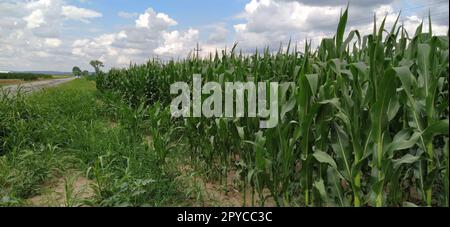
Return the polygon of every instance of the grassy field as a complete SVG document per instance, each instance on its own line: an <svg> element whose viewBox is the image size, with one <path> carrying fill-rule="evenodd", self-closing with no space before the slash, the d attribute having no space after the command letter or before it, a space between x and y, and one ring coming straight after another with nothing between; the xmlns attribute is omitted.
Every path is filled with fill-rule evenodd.
<svg viewBox="0 0 450 227"><path fill-rule="evenodd" d="M40 206L44 205L63 206L93 205L100 206L164 206L182 203L173 175L167 173L159 166L155 156L142 136L136 134L135 129L128 123L138 120L133 117L133 111L117 103L110 97L99 97L95 88L95 83L85 80L75 80L59 87L50 89L30 96L13 99L4 96L0 98L0 205L5 206L23 205ZM88 182L82 185L86 192L81 193L80 182Z"/></svg>
<svg viewBox="0 0 450 227"><path fill-rule="evenodd" d="M172 150L166 157L168 161L162 160L156 149L160 146L160 138L148 131L153 122L144 115L141 110L134 109L123 103L121 98L111 93L98 93L95 82L84 79L77 79L60 86L27 96L19 96L15 99L0 95L0 206L233 206L252 205L251 201L243 198L252 194L251 190L244 193L239 192L238 174L231 175L224 183L208 180L205 173L190 166L182 147ZM162 127L158 129L161 135L167 131ZM153 114L160 110L154 107Z"/></svg>

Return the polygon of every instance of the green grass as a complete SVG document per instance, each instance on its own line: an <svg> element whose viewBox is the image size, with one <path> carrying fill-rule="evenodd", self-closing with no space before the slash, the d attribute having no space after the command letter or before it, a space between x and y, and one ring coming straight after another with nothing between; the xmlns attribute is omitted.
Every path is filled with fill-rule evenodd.
<svg viewBox="0 0 450 227"><path fill-rule="evenodd" d="M76 90L83 93L95 93L96 89L96 85L94 81L90 81L83 79L75 79L75 80L65 83L61 85L56 88L51 88L53 89L62 90L60 89L67 90Z"/></svg>
<svg viewBox="0 0 450 227"><path fill-rule="evenodd" d="M94 83L83 79L75 80L56 88L50 88L45 91L28 96L20 96L16 98L0 97L0 206L27 205L27 199L39 194L43 184L58 176L64 175L66 171L75 169L86 174L92 181L97 194L84 204L98 206L164 206L177 204L178 191L172 175L163 171L158 164L156 157L147 144L143 143L142 137L136 135L134 129L120 123L129 122L135 119L122 119L132 111L127 107L116 103L113 98L103 97L98 96ZM111 128L112 113L125 112L116 119L119 123L118 127Z"/></svg>
<svg viewBox="0 0 450 227"><path fill-rule="evenodd" d="M55 79L60 79L67 78L71 77L71 75L52 75L52 78Z"/></svg>

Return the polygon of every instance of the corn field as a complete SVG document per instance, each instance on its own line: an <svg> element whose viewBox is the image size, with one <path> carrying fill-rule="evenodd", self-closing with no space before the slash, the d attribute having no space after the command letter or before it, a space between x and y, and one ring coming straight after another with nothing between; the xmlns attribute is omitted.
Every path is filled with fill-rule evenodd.
<svg viewBox="0 0 450 227"><path fill-rule="evenodd" d="M290 45L274 53L267 50L249 55L239 52L236 45L232 49L213 54L203 60L193 57L179 61L161 62L153 59L144 65L131 65L126 69L114 69L97 77L97 88L104 92L114 92L151 122L150 132L155 142L155 149L162 163L170 161L166 157L175 147L183 150L191 164L206 163L205 170L210 176L223 180L230 170L239 172L243 190L252 190L252 197L245 200L259 201L257 206L264 206L269 197L279 206L448 206L449 184L448 129L449 125L448 84L449 65L448 36L433 36L431 21L426 32L421 24L412 36L398 21L390 28L385 28L385 19L380 25L375 23L372 34L364 36L357 30L351 31L345 36L348 13L347 9L342 15L335 36L323 39L317 48L313 48L309 42L302 48ZM295 82L295 86L280 90L280 122L274 129L260 129L258 118L194 118L174 119L170 117L169 106L171 99L170 84L180 81L191 83L193 74L201 74L204 82L215 81L220 83L251 80L277 82Z"/></svg>

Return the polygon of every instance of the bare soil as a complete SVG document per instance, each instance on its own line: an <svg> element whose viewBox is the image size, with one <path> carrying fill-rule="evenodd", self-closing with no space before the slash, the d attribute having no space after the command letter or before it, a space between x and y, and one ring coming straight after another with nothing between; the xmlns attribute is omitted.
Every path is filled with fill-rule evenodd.
<svg viewBox="0 0 450 227"><path fill-rule="evenodd" d="M203 203L194 205L209 207L259 207L261 203L260 204L259 196L257 192L252 193L252 189L248 186L245 191L235 182L239 182L239 177L234 170L230 170L227 175L226 184L218 182L208 181L199 176L183 177L183 179L188 179L189 184L196 184L201 187L203 199ZM269 196L271 194L266 188L263 192L265 198L267 198L263 205L266 207L276 207L275 200ZM182 173L186 176L194 170L191 167L186 165L180 165L179 168L180 173ZM194 187L194 185L190 185L190 187ZM245 202L244 199L244 194L245 196Z"/></svg>
<svg viewBox="0 0 450 227"><path fill-rule="evenodd" d="M35 207L69 207L84 206L83 201L91 198L95 196L95 192L92 187L93 183L78 172L69 172L64 176L52 180L43 185L41 190L41 194L33 197L28 200L29 205Z"/></svg>

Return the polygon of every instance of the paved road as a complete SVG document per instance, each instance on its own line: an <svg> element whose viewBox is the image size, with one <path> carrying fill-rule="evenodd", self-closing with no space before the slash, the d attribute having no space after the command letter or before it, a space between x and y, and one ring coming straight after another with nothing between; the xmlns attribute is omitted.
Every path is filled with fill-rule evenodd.
<svg viewBox="0 0 450 227"><path fill-rule="evenodd" d="M32 82L19 85L15 85L5 86L0 88L0 92L4 92L1 90L5 90L9 93L13 95L17 93L19 90L24 93L30 93L42 90L44 88L52 87L57 86L75 79L76 78L70 77L72 78L57 79L51 80L47 80Z"/></svg>

